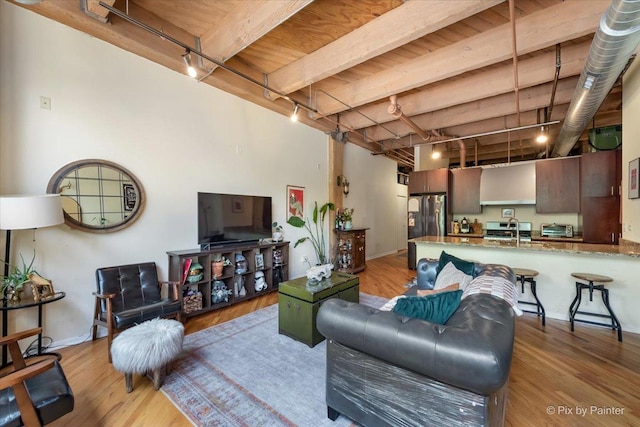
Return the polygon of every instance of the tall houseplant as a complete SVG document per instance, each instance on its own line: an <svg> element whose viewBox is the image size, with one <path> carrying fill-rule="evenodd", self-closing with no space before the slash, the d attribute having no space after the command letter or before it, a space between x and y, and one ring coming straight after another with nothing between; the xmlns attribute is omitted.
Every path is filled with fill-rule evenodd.
<svg viewBox="0 0 640 427"><path fill-rule="evenodd" d="M316 253L318 264L324 264L328 263L328 258L326 252L325 227L325 221L326 215L329 210L335 210L335 204L328 202L324 204L319 208L317 201L314 204L314 208L311 223L307 217L306 221L299 217L295 216L291 216L287 221L288 224L298 228L304 228L308 231L309 236L298 239L294 245L294 248L308 240L311 241L312 244Z"/></svg>

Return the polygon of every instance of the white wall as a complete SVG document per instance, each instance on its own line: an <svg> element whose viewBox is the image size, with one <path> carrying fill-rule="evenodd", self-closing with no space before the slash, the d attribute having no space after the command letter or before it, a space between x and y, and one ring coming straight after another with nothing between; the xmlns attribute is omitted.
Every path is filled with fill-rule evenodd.
<svg viewBox="0 0 640 427"><path fill-rule="evenodd" d="M36 251L36 268L53 281L55 289L66 291L66 299L48 305L45 310L45 334L58 341L88 333L93 313L96 267L154 260L159 265L161 279L167 279L167 251L197 247L196 192L201 191L273 196L274 219L284 225L287 184L306 187L306 211L314 201L327 201L328 164L327 135L223 92L4 1L0 5L0 194L45 193L48 181L59 168L76 160L93 158L109 160L122 165L138 177L146 193L147 203L140 219L122 231L106 234L94 234L74 230L65 225L32 231L15 231L12 235L12 261ZM369 257L388 252L385 222L388 199L395 198L395 163L349 145L346 170L353 186L348 202L354 201L357 221L371 228ZM35 326L36 309L26 309L10 313L9 332ZM306 244L291 250L291 278L304 275L305 265L295 261L306 255L313 259L313 248ZM285 239L295 241L305 233L285 224ZM39 96L51 97L51 111L39 108ZM0 244L4 249L5 233L0 231Z"/></svg>
<svg viewBox="0 0 640 427"><path fill-rule="evenodd" d="M622 215L623 229L622 238L636 242L640 242L640 199L628 199L629 173L629 162L640 157L640 122L638 118L640 114L640 65L636 59L625 74L623 80L623 115L622 138L623 143L622 158Z"/></svg>
<svg viewBox="0 0 640 427"><path fill-rule="evenodd" d="M344 152L344 161L343 172L350 183L350 193L343 200L344 208L354 208L353 227L368 227L366 234L366 250L367 258L393 253L397 251L397 224L398 220L397 201L398 187L407 188L397 183L397 167L396 163L382 156L372 156L371 152L353 144L346 144Z"/></svg>

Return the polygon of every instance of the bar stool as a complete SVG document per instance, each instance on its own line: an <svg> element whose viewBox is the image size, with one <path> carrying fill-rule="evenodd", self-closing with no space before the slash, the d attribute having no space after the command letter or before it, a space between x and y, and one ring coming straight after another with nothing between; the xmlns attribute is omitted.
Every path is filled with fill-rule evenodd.
<svg viewBox="0 0 640 427"><path fill-rule="evenodd" d="M536 311L526 310L521 310L525 312L533 313L542 318L542 325L545 326L546 322L546 317L544 308L537 295L536 286L536 280L534 279L539 273L535 270L523 268L513 268L518 281L520 281L522 289L522 293L524 293L525 284L527 281L530 285L531 292L536 301L535 303L533 302L519 300L518 303L536 306Z"/></svg>
<svg viewBox="0 0 640 427"><path fill-rule="evenodd" d="M576 295L569 309L571 326L571 331L574 331L574 322L580 322L609 327L613 330L618 330L618 341L622 343L622 330L621 325L614 313L609 302L609 291L604 284L613 281L611 277L588 273L570 273L574 278L588 282L588 284L576 281ZM602 298L605 306L609 313L608 315L598 313L579 311L579 307L582 299L581 297L583 289L589 289L589 300L593 302L593 291L597 290L601 292ZM606 318L611 320L610 324L575 318L576 314L581 314L591 316Z"/></svg>

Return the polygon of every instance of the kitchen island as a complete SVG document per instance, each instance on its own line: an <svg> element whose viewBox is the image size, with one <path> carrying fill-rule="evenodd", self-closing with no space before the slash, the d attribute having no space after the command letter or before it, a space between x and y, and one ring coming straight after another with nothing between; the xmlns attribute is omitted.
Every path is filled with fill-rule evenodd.
<svg viewBox="0 0 640 427"><path fill-rule="evenodd" d="M640 298L640 245L607 245L572 242L539 241L521 242L519 247L515 242L490 240L479 238L426 236L411 240L416 244L416 258L438 258L442 250L461 258L486 263L498 263L510 266L537 270L537 294L545 308L547 317L569 321L569 307L575 296L575 280L569 275L573 272L584 272L605 275L613 278L613 282L609 284L611 305L621 323L624 332L640 333L640 312L637 308L637 302ZM594 293L594 300L590 302L586 292L582 300L581 311L591 311L605 314L605 309L599 293ZM533 301L528 288L525 286L525 293L520 299ZM577 323L575 333L579 335L580 329L593 326ZM612 330L612 343L616 342L616 332ZM567 328L571 327L567 321Z"/></svg>

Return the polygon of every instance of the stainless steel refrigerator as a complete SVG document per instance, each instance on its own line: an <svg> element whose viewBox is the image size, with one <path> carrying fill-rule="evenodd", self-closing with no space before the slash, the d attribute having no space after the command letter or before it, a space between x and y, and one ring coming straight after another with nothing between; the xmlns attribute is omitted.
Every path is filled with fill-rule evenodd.
<svg viewBox="0 0 640 427"><path fill-rule="evenodd" d="M424 194L426 195L410 196L408 200L408 239L410 240L418 237L427 236L444 236L446 233L446 196L443 194ZM408 242L408 265L409 269L416 269L416 243Z"/></svg>

